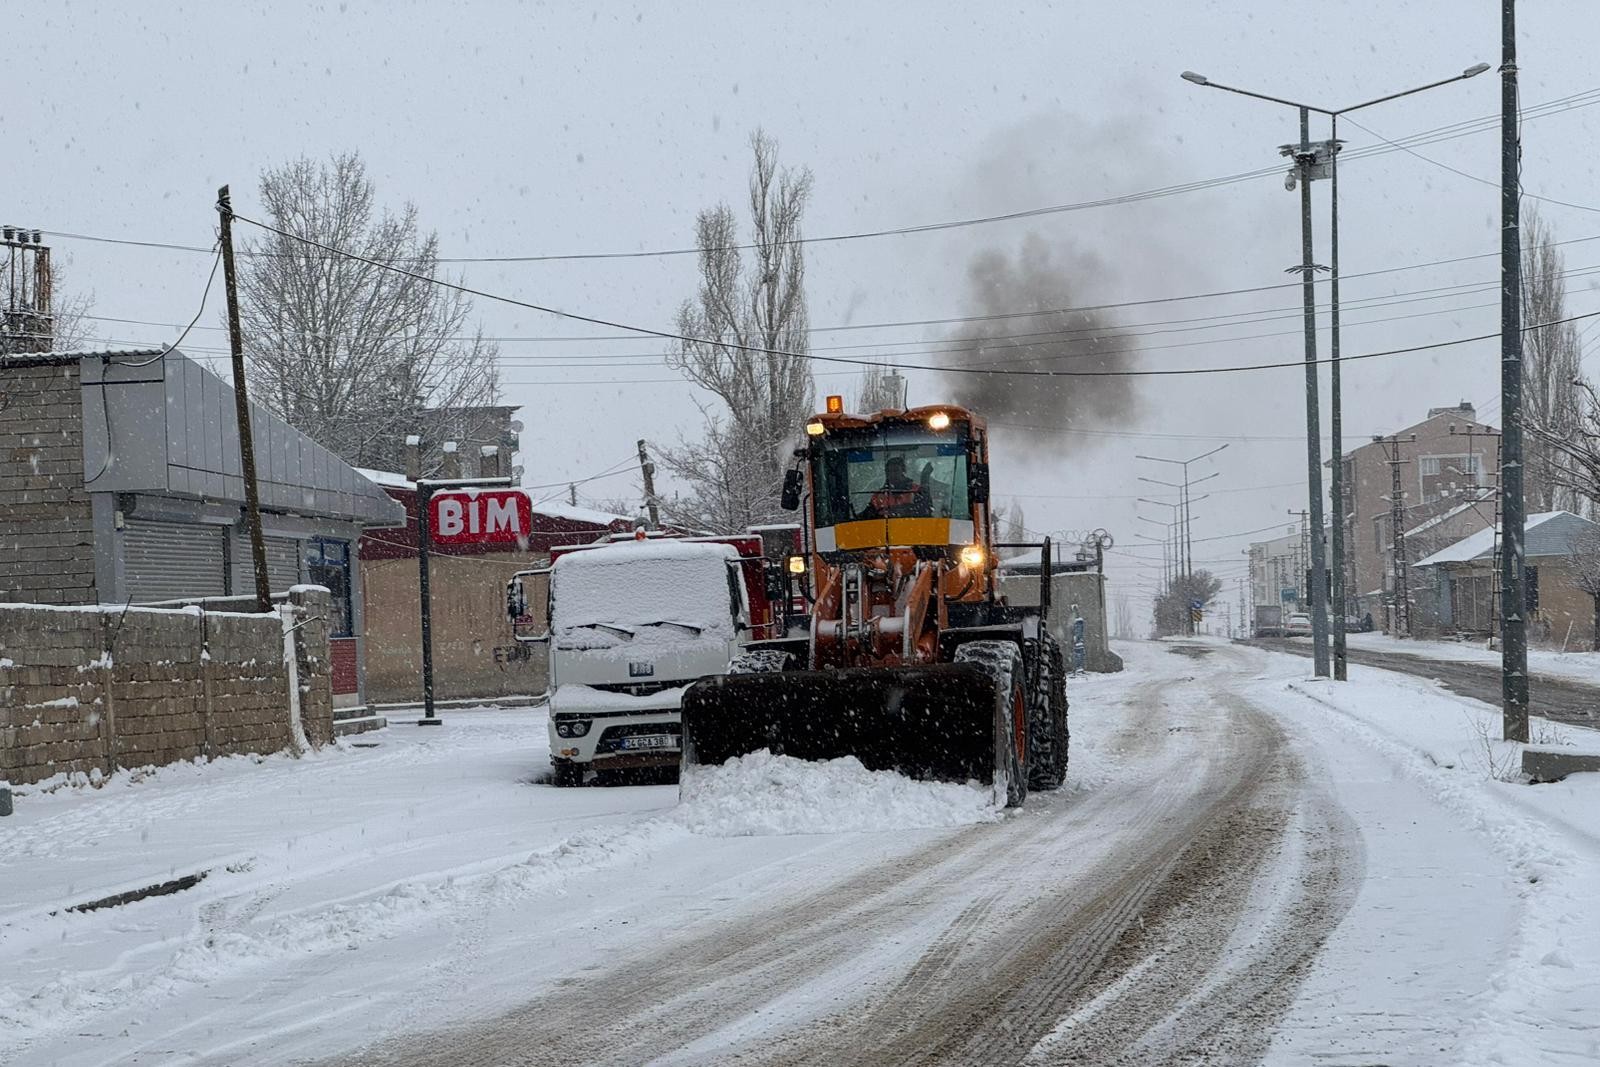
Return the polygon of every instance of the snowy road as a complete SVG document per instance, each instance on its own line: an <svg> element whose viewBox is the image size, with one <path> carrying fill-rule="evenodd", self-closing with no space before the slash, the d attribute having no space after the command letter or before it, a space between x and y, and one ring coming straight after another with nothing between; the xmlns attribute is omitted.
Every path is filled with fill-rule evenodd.
<svg viewBox="0 0 1600 1067"><path fill-rule="evenodd" d="M1600 1057L1600 1039L1586 1020L1600 983L1600 948L1578 904L1600 891L1600 843L1563 817L1600 796L1586 784L1539 788L1538 810L1406 729L1460 725L1461 705L1421 683L1363 670L1332 704L1303 682L1303 661L1254 649L1201 643L1128 646L1129 672L1074 682L1072 786L996 821L959 786L935 795L886 782L863 812L864 791L808 794L803 783L780 781L750 805L677 800L670 787L557 790L525 780L543 760L541 725L526 713L458 713L442 732L390 728L376 748L257 765L186 768L96 793L29 798L0 833L0 878L23 893L0 896L0 952L21 965L0 980L0 1062L38 1064L272 1064L365 1065L616 1064L1589 1063ZM48 915L49 908L197 869L214 872L190 891L85 915ZM1379 729L1400 708L1405 729Z"/></svg>

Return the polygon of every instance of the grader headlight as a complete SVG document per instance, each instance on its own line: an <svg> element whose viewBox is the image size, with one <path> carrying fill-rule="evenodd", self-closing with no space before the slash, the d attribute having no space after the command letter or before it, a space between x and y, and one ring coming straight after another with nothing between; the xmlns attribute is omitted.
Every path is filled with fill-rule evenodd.
<svg viewBox="0 0 1600 1067"><path fill-rule="evenodd" d="M986 555L984 548L978 544L969 544L962 547L959 552L959 561L963 566L976 569L984 566Z"/></svg>

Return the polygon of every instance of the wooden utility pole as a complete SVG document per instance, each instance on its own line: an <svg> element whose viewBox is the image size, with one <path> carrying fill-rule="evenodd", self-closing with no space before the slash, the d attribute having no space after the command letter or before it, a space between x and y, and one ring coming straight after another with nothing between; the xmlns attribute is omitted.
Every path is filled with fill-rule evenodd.
<svg viewBox="0 0 1600 1067"><path fill-rule="evenodd" d="M220 217L220 238L223 260L236 415L247 521L251 546L258 613L271 612L271 596L260 516L258 488L238 304L232 230L233 217L229 187L225 185L219 189L217 207Z"/></svg>
<svg viewBox="0 0 1600 1067"><path fill-rule="evenodd" d="M659 507L653 477L655 468L649 459L645 440L641 439L636 441L649 519L649 530L659 530Z"/></svg>

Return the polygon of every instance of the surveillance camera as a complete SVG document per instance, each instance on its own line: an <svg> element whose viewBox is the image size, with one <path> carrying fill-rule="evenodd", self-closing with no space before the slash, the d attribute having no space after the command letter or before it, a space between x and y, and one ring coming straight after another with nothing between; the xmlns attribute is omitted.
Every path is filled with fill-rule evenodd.
<svg viewBox="0 0 1600 1067"><path fill-rule="evenodd" d="M1286 190L1295 191L1297 184L1297 174L1295 169L1292 168L1287 171L1284 183Z"/></svg>

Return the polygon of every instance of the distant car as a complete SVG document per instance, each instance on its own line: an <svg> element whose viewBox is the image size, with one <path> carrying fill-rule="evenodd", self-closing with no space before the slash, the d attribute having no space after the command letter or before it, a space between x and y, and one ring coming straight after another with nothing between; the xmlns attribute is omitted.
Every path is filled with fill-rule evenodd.
<svg viewBox="0 0 1600 1067"><path fill-rule="evenodd" d="M1309 614L1301 613L1292 613L1287 617L1284 627L1284 631L1287 636L1310 636L1313 631L1312 622Z"/></svg>

